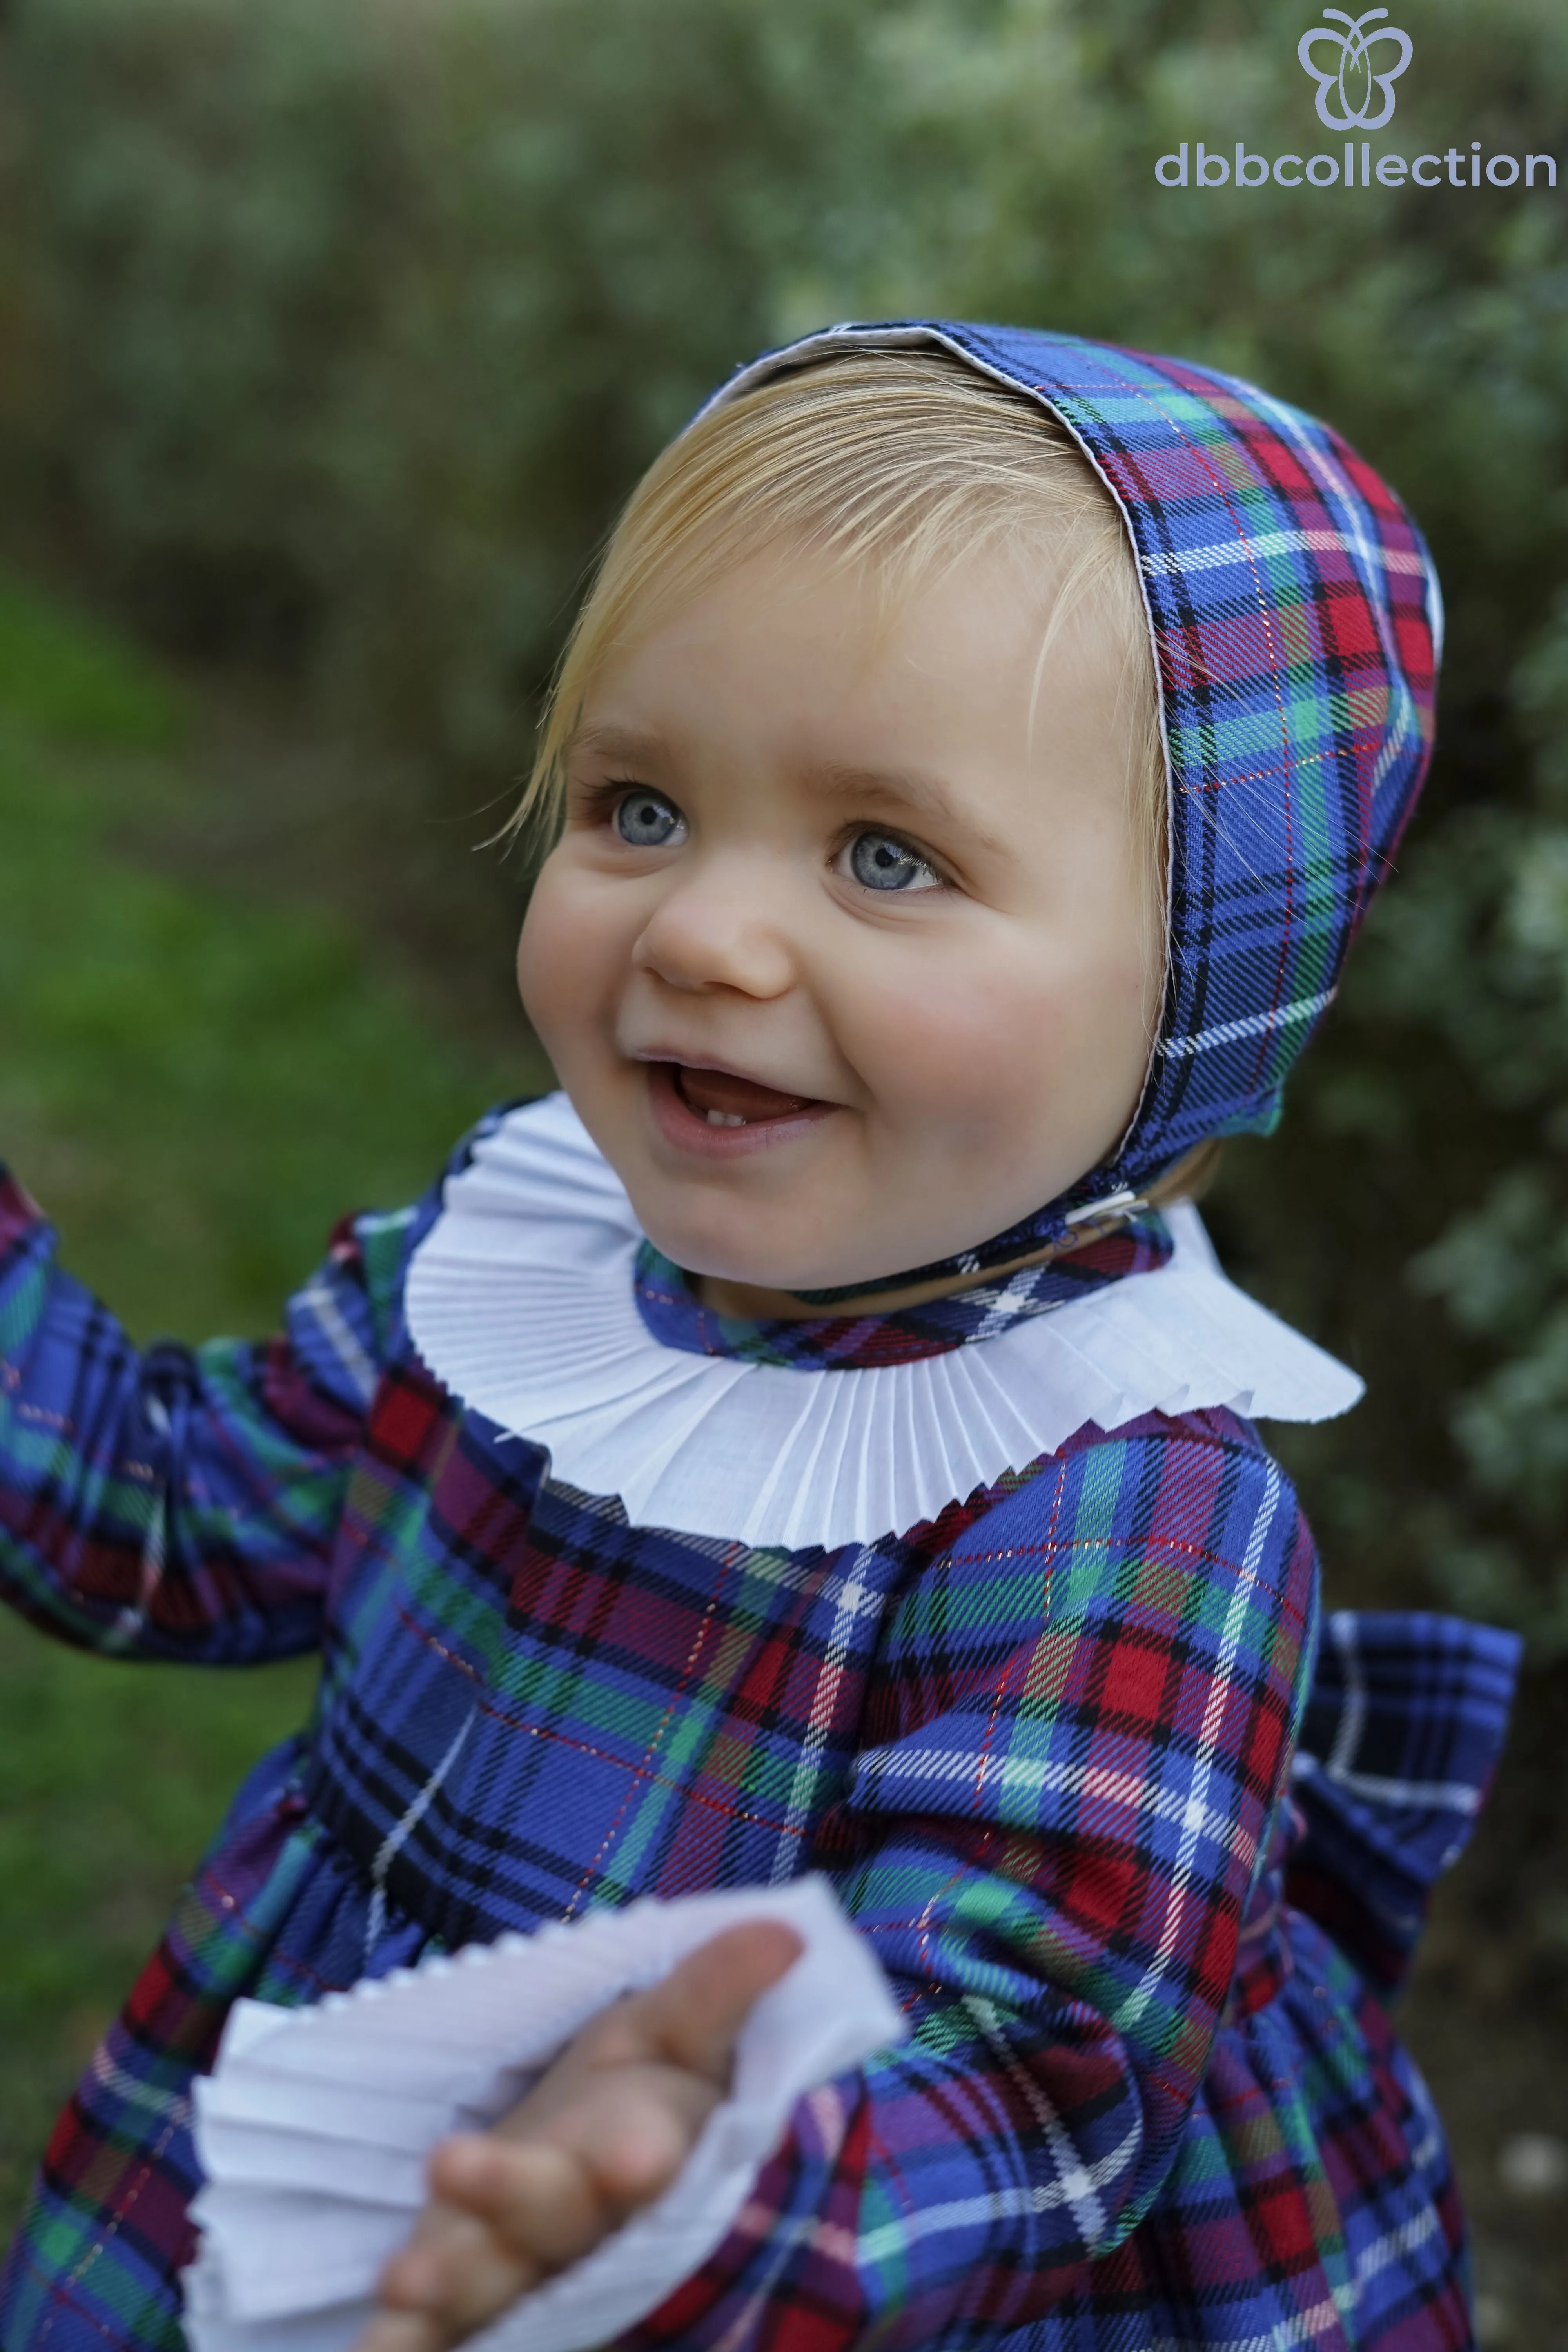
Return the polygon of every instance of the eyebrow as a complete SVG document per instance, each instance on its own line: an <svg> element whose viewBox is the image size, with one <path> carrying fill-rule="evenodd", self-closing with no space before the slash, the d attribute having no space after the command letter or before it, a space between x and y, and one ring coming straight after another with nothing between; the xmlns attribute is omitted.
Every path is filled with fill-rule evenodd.
<svg viewBox="0 0 1568 2352"><path fill-rule="evenodd" d="M664 736L656 730L635 730L608 723L585 722L575 728L563 744L562 757L568 760L574 754L584 752L635 761L647 759L668 760L671 749Z"/></svg>

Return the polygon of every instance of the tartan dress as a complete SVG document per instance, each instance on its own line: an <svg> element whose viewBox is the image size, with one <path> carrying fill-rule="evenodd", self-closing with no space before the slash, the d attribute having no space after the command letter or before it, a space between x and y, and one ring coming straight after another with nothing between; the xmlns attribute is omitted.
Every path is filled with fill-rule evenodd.
<svg viewBox="0 0 1568 2352"><path fill-rule="evenodd" d="M298 2004L439 1948L636 1898L827 1873L907 2010L912 2039L805 2100L726 2242L624 2345L832 2347L1457 2347L1469 2344L1461 2224L1439 2126L1375 1995L1408 1954L1430 1876L1463 1839L1502 1730L1512 1643L1442 1619L1337 1620L1316 1681L1317 1561L1287 1480L1235 1413L1150 1414L1109 1437L1093 1427L928 1523L871 1543L785 1553L628 1525L620 1504L557 1484L540 1448L513 1444L441 1388L407 1339L404 1274L441 1200L346 1224L272 1343L133 1350L109 1314L54 1265L50 1231L12 1182L0 1195L0 1571L8 1597L44 1627L110 1654L240 1664L321 1647L323 1676L311 1725L256 1769L55 2132L5 2277L0 2337L7 2347L174 2349L195 2187L190 2091L237 1995ZM664 1344L768 1347L766 1329L715 1326L656 1268L647 1286ZM862 1318L862 1343L879 1355L965 1343L927 1321ZM1139 1280L1149 1247L1102 1258L1102 1282ZM843 1361L847 1326L826 1321L818 1360ZM1305 1719L1316 1761L1291 1776ZM1337 1944L1289 1896L1334 1918Z"/></svg>

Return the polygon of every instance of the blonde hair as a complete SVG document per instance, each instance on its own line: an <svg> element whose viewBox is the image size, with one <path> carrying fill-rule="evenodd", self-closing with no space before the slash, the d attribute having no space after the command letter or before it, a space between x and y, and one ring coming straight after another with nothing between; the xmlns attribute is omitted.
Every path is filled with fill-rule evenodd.
<svg viewBox="0 0 1568 2352"><path fill-rule="evenodd" d="M1124 521L1110 494L1064 425L1042 404L942 352L865 348L831 355L768 378L704 413L654 461L617 520L559 662L545 707L535 761L522 800L507 830L559 817L565 754L590 688L607 659L675 605L689 600L762 549L791 540L847 568L868 569L887 598L925 584L980 550L1037 557L1047 544L1063 565L1036 667L1030 721L1048 647L1071 611L1087 598L1097 603L1125 647L1118 700L1130 713L1129 803L1134 838L1158 877L1165 863L1166 785L1156 680L1141 582Z"/></svg>

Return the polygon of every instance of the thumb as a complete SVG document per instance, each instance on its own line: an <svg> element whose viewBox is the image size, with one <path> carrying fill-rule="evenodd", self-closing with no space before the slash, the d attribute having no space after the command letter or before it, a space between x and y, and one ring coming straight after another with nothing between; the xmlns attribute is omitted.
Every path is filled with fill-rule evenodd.
<svg viewBox="0 0 1568 2352"><path fill-rule="evenodd" d="M779 1921L755 1920L727 1929L688 1955L662 1982L637 1998L636 2029L651 2055L705 2077L722 2088L728 2083L735 2041L757 1999L785 1974L805 1949L798 1932Z"/></svg>

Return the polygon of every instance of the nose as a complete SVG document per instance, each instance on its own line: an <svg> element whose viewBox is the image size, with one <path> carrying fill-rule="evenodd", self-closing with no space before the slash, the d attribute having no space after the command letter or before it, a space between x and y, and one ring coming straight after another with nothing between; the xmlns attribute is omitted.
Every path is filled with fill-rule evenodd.
<svg viewBox="0 0 1568 2352"><path fill-rule="evenodd" d="M796 960L789 929L787 887L778 862L761 856L711 858L687 867L662 898L633 948L633 964L681 991L732 990L752 998L770 999L786 992L795 978Z"/></svg>

